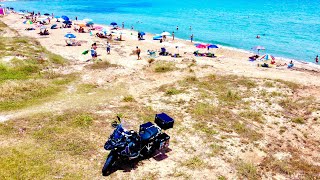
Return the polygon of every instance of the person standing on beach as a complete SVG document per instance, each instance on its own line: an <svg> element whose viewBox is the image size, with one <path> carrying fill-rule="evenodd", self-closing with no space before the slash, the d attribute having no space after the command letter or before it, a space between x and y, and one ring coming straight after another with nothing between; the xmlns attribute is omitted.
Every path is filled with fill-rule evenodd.
<svg viewBox="0 0 320 180"><path fill-rule="evenodd" d="M137 45L136 49L136 53L138 57L137 61L138 60L142 60L141 59L140 55L141 51Z"/></svg>
<svg viewBox="0 0 320 180"><path fill-rule="evenodd" d="M96 43L93 43L91 47L90 53L91 51L92 60L95 60L97 57L97 52L96 51L97 47Z"/></svg>
<svg viewBox="0 0 320 180"><path fill-rule="evenodd" d="M174 40L175 36L173 31L172 34L172 40Z"/></svg>
<svg viewBox="0 0 320 180"><path fill-rule="evenodd" d="M315 62L318 63L319 63L318 54L315 59Z"/></svg>
<svg viewBox="0 0 320 180"><path fill-rule="evenodd" d="M194 35L192 34L190 37L191 42L193 42Z"/></svg>
<svg viewBox="0 0 320 180"><path fill-rule="evenodd" d="M76 22L78 19L77 15L75 18Z"/></svg>
<svg viewBox="0 0 320 180"><path fill-rule="evenodd" d="M122 22L122 29L124 29L124 22Z"/></svg>
<svg viewBox="0 0 320 180"><path fill-rule="evenodd" d="M111 46L108 40L106 47L107 53L108 54L110 54Z"/></svg>

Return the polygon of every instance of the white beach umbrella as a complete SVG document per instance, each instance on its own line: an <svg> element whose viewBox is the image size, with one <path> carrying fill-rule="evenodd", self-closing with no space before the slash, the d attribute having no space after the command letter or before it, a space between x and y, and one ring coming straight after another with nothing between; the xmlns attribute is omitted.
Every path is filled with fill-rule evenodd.
<svg viewBox="0 0 320 180"><path fill-rule="evenodd" d="M172 35L168 32L164 32L160 34L162 35L160 36L168 36Z"/></svg>

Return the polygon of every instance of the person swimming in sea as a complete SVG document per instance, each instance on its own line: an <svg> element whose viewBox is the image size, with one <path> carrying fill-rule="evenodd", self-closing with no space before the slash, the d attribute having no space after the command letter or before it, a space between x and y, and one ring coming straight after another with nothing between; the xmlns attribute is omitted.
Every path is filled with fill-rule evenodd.
<svg viewBox="0 0 320 180"><path fill-rule="evenodd" d="M259 34L255 37L258 39L260 39L260 35Z"/></svg>

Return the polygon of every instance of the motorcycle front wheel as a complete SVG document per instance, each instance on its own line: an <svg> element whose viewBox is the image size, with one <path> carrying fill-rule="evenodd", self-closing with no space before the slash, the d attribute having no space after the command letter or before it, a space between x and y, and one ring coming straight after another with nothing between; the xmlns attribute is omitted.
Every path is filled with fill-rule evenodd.
<svg viewBox="0 0 320 180"><path fill-rule="evenodd" d="M110 153L107 158L102 170L102 174L103 176L107 176L110 175L112 168L113 165L116 158L114 157L116 156L112 154L114 153Z"/></svg>

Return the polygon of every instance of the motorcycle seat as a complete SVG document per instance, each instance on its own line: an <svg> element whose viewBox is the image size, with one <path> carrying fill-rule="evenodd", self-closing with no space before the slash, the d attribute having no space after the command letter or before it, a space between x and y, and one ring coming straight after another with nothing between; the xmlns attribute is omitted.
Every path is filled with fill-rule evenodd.
<svg viewBox="0 0 320 180"><path fill-rule="evenodd" d="M142 124L140 127L139 135L141 139L141 141L147 141L155 137L159 132L159 130L153 123L149 122L148 123Z"/></svg>

